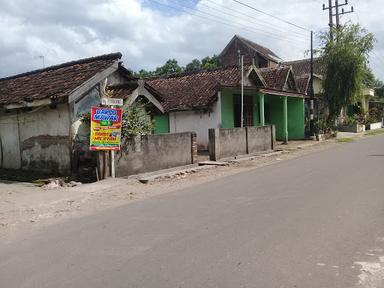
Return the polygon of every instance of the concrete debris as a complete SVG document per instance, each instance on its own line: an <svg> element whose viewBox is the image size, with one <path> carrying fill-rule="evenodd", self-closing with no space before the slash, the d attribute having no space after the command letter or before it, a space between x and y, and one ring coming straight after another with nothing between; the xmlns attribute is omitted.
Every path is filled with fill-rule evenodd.
<svg viewBox="0 0 384 288"><path fill-rule="evenodd" d="M48 179L48 183L42 186L43 189L47 189L48 190L57 188L62 187L73 187L83 184L80 182L72 181L68 182L64 181L66 180L62 178L54 178L52 179Z"/></svg>

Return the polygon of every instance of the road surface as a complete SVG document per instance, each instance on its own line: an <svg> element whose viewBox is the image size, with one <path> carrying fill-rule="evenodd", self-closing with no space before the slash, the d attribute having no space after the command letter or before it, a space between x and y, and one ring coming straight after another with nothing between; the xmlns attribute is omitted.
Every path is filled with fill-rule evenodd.
<svg viewBox="0 0 384 288"><path fill-rule="evenodd" d="M221 287L256 287L260 288L279 287L384 287L384 136L376 136L269 166L252 170L179 191L165 194L86 217L68 221L13 240L0 242L0 287L10 288L39 287L122 287L126 288L143 287L169 288L174 287Z"/></svg>

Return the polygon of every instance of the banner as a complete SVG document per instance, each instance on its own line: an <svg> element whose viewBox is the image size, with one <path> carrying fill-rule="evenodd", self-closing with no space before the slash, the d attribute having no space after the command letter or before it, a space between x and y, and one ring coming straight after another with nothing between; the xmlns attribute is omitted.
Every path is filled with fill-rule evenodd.
<svg viewBox="0 0 384 288"><path fill-rule="evenodd" d="M120 150L121 134L122 113L122 109L118 108L91 107L91 125L90 146L90 150L94 151L97 150Z"/></svg>

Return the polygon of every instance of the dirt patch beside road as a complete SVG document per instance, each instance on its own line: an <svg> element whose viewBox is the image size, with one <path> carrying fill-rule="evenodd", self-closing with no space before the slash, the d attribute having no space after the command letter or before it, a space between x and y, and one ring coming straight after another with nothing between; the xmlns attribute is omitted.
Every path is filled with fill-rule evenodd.
<svg viewBox="0 0 384 288"><path fill-rule="evenodd" d="M306 141L294 142L289 145L279 145L280 152L255 157L253 161L243 161L223 167L213 167L209 169L200 170L192 173L178 175L170 178L162 179L144 185L136 180L121 179L110 179L90 184L85 184L74 187L61 187L53 189L38 187L28 183L6 182L0 182L0 236L4 237L28 229L35 229L44 225L54 224L58 221L62 221L70 217L78 217L91 214L102 210L122 205L154 196L214 180L219 178L293 158L332 147L336 145L335 141L327 141L308 145Z"/></svg>

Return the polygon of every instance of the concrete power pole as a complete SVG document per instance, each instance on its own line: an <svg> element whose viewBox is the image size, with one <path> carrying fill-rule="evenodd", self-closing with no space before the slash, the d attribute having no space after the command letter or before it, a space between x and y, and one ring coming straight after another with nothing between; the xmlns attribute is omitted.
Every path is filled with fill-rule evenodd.
<svg viewBox="0 0 384 288"><path fill-rule="evenodd" d="M330 35L330 39L333 39L333 31L334 24L333 17L335 17L336 24L336 28L339 28L341 24L340 23L340 18L341 16L347 14L352 13L354 12L354 8L352 5L349 11L345 11L343 7L340 13L340 7L348 5L348 0L345 0L345 2L341 4L339 4L339 0L335 0L335 4L333 4L333 0L328 0L328 6L327 8L325 4L323 4L323 10L328 10L329 12L329 19ZM335 9L335 13L333 12Z"/></svg>

